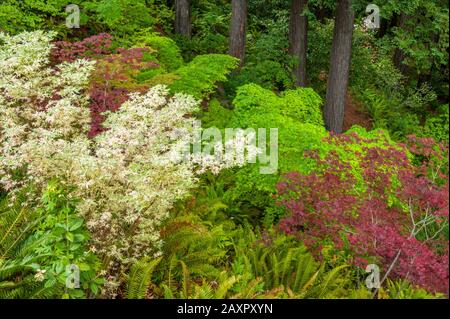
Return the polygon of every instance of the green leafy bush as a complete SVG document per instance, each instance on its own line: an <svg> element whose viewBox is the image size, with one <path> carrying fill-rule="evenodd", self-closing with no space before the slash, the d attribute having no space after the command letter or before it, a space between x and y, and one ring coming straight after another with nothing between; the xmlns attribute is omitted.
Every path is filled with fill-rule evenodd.
<svg viewBox="0 0 450 319"><path fill-rule="evenodd" d="M213 99L209 101L207 111L203 113L201 119L202 123L202 127L206 128L209 127L226 128L228 124L231 120L233 116L233 111L221 105L219 99Z"/></svg>
<svg viewBox="0 0 450 319"><path fill-rule="evenodd" d="M306 123L319 126L324 126L321 110L322 100L319 95L310 88L298 88L295 90L289 90L281 92L279 96L273 92L263 88L256 84L249 84L241 87L237 90L237 94L233 102L235 109L235 125L244 127L248 127L250 122L265 120L261 116L273 114L277 114L300 123ZM272 120L267 120L268 124Z"/></svg>
<svg viewBox="0 0 450 319"><path fill-rule="evenodd" d="M2 30L12 34L16 34L27 30L46 29L50 29L65 33L71 31L65 25L65 19L67 15L65 11L66 6L74 2L70 0L47 1L45 0L3 0L0 6L0 31ZM81 24L83 24L86 20L86 16L80 12Z"/></svg>
<svg viewBox="0 0 450 319"><path fill-rule="evenodd" d="M158 42L162 49L147 58L152 59L162 64L162 68L145 70L137 76L139 82L152 86L158 84L163 84L168 85L172 93L185 93L193 96L198 99L208 98L215 90L218 82L225 82L230 72L237 67L237 59L227 55L218 54L200 55L195 58L189 63L180 67L172 72L167 73L166 68L172 69L181 64L181 61L174 43L170 39L162 40L155 37L150 41Z"/></svg>
<svg viewBox="0 0 450 319"><path fill-rule="evenodd" d="M155 23L154 18L150 15L150 11L146 6L146 0L102 0L98 1L84 2L84 7L91 12L92 12L96 20L107 27L114 34L122 35L126 34L130 34L137 31L138 29L152 27Z"/></svg>
<svg viewBox="0 0 450 319"><path fill-rule="evenodd" d="M424 125L423 136L426 137L432 137L438 141L449 141L449 104L444 104L439 107L435 116L431 116L427 118Z"/></svg>
<svg viewBox="0 0 450 319"><path fill-rule="evenodd" d="M250 84L239 88L234 103L235 107L234 116L230 123L231 127L246 128L278 128L278 172L286 172L290 170L305 171L310 169L311 162L303 158L303 152L316 147L327 134L323 126L323 121L320 108L321 99L311 88L301 88L283 92L278 96L274 93L255 84ZM280 210L273 206L273 200L271 196L275 191L275 187L279 174L265 175L260 174L258 165L248 165L240 169L236 170L233 176L233 186L229 186L224 197L226 202L231 206L237 205L236 211L243 210L247 207L255 207L261 211L268 210Z"/></svg>
<svg viewBox="0 0 450 319"><path fill-rule="evenodd" d="M39 202L29 202L27 195L34 190L30 188L25 188L13 202L11 197L6 199L2 205L0 212L0 264L0 298L80 298L93 297L99 293L103 280L96 276L100 266L100 261L92 251L88 249L89 236L83 219L77 216L74 201L69 198L69 194L57 181L52 181L48 185ZM67 287L72 264L79 270L80 287Z"/></svg>
<svg viewBox="0 0 450 319"><path fill-rule="evenodd" d="M330 151L337 151L345 161L353 166L355 175L359 175L359 155L362 151L364 146L373 147L392 143L389 136L386 132L379 130L368 132L360 127L355 127L348 131L349 137L356 133L367 140L367 145L361 145L355 140L350 149L345 149L322 140L329 135L324 128L320 109L321 99L311 88L302 88L282 92L280 96L255 84L249 84L238 89L234 103L235 107L234 116L229 125L234 127L249 128L278 128L278 174L293 171L308 173L315 169L315 163L303 155L305 151L318 150L323 157ZM264 224L269 225L276 221L284 212L281 208L273 206L275 200L271 197L275 192L275 186L279 178L279 174L267 175L260 174L259 165L248 165L233 172L233 181L228 186L224 196L225 203L235 212L247 211L252 212L255 208L259 211L259 215L265 215Z"/></svg>
<svg viewBox="0 0 450 319"><path fill-rule="evenodd" d="M208 55L201 55L194 58L191 62L175 71L174 74L181 77L179 80L175 80L170 87L172 92L180 92L189 94L199 99L202 98L207 97L213 93L216 88L216 82L223 82L227 80L227 76L231 71L237 67L237 59L227 55L217 54L210 54Z"/></svg>
<svg viewBox="0 0 450 319"><path fill-rule="evenodd" d="M177 45L173 40L169 38L156 35L147 35L137 40L138 43L150 47L157 51L152 54L161 66L167 72L171 72L179 68L184 64L183 60L181 56L180 50Z"/></svg>

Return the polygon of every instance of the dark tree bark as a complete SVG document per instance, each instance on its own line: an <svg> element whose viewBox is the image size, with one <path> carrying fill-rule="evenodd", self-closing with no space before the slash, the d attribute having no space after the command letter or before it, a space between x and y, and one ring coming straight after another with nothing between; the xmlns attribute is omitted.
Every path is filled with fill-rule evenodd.
<svg viewBox="0 0 450 319"><path fill-rule="evenodd" d="M175 0L175 33L183 35L189 38L191 37L191 19L190 0Z"/></svg>
<svg viewBox="0 0 450 319"><path fill-rule="evenodd" d="M307 17L302 14L308 1L309 0L292 0L290 13L289 36L289 53L297 58L299 63L295 67L293 71L296 81L297 86L305 87L307 84L307 70L306 66L307 60L307 37L308 21Z"/></svg>
<svg viewBox="0 0 450 319"><path fill-rule="evenodd" d="M354 15L351 5L352 0L338 0L336 8L335 20L331 58L327 87L326 101L324 109L324 116L327 130L338 133L342 132L344 116L345 100L348 83L351 58Z"/></svg>
<svg viewBox="0 0 450 319"><path fill-rule="evenodd" d="M382 18L380 20L380 28L377 33L377 37L380 38L384 37L386 34L387 33L390 21Z"/></svg>
<svg viewBox="0 0 450 319"><path fill-rule="evenodd" d="M247 0L232 0L232 16L231 21L230 40L229 53L230 55L240 59L240 66L242 66L244 62L245 58L246 34L247 22Z"/></svg>
<svg viewBox="0 0 450 319"><path fill-rule="evenodd" d="M321 21L319 22L324 23L327 16L327 10L322 6L314 10L315 11L314 13L318 21Z"/></svg>
<svg viewBox="0 0 450 319"><path fill-rule="evenodd" d="M396 47L393 59L394 64L401 73L406 76L409 72L409 69L407 65L403 63L406 57L404 52L400 49ZM397 18L397 26L401 28L405 28L405 23L408 17L405 13L402 12Z"/></svg>

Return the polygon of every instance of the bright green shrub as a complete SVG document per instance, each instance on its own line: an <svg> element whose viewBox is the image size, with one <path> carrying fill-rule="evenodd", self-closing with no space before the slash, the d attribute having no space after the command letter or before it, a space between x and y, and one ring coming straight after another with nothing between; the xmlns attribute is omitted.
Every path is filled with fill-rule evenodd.
<svg viewBox="0 0 450 319"><path fill-rule="evenodd" d="M245 128L278 128L278 172L298 171L307 172L312 168L313 162L303 158L303 152L316 148L327 135L323 122L320 109L321 99L312 89L302 88L282 92L279 97L274 93L255 84L250 84L239 88L233 103L235 107L234 116L230 122L230 127ZM273 206L274 201L271 195L275 193L275 186L279 178L279 174L260 175L259 164L245 166L234 171L232 186L228 187L224 195L225 202L235 212L249 211L249 213L257 209L260 215L265 211L272 211L271 215L282 215L281 208Z"/></svg>
<svg viewBox="0 0 450 319"><path fill-rule="evenodd" d="M201 118L203 128L212 127L222 128L226 128L228 124L231 120L233 116L233 111L227 108L223 107L217 99L212 99L209 103L207 112L204 112Z"/></svg>
<svg viewBox="0 0 450 319"><path fill-rule="evenodd" d="M295 90L290 90L282 92L280 96L282 100L282 106L281 110L282 114L290 117L296 121L303 123L309 123L315 125L322 126L324 125L323 118L321 111L322 100L318 94L311 88L299 88Z"/></svg>
<svg viewBox="0 0 450 319"><path fill-rule="evenodd" d="M320 110L320 99L312 89L300 89L283 92L280 96L255 84L249 84L238 89L234 102L235 108L234 117L230 123L234 127L249 128L278 128L278 174L293 171L308 174L317 167L315 161L304 157L304 151L318 150L320 155L324 156L331 151L336 151L344 162L352 165L355 176L360 180L360 155L365 147L383 147L383 145L393 143L387 133L381 130L367 131L360 127L354 127L347 132L349 138L352 142L344 146L335 144L331 141L325 143L324 138L329 136L323 126ZM279 178L279 174L267 175L260 174L259 165L255 164L236 169L233 176L233 184L228 187L224 195L225 203L230 207L235 207L235 211L250 211L257 209L260 215L265 215L264 224L269 225L276 221L284 212L282 208L274 206L274 200L272 196L275 192L275 186ZM356 134L365 142L361 143L356 139L352 139L352 134Z"/></svg>
<svg viewBox="0 0 450 319"><path fill-rule="evenodd" d="M131 34L139 30L139 29L151 27L155 24L155 19L150 14L150 12L146 6L146 0L101 0L99 1L93 1L84 3L84 7L93 15L95 20L104 25L114 34L124 35L125 34Z"/></svg>
<svg viewBox="0 0 450 319"><path fill-rule="evenodd" d="M170 88L172 92L180 92L189 94L199 99L207 97L214 92L217 82L223 82L227 80L227 76L231 71L237 67L237 59L228 55L216 54L210 54L208 55L201 55L194 58L191 62L175 71L174 74L179 76L182 78L174 81Z"/></svg>
<svg viewBox="0 0 450 319"><path fill-rule="evenodd" d="M0 6L0 30L2 30L12 34L16 34L26 30L47 29L51 29L63 33L71 32L65 25L65 19L67 15L65 11L66 6L74 2L70 0L47 1L45 0L2 0ZM86 17L80 9L80 24L82 24L86 21Z"/></svg>
<svg viewBox="0 0 450 319"><path fill-rule="evenodd" d="M307 123L320 126L324 126L321 110L322 101L319 95L310 88L298 88L295 90L288 90L283 92L278 96L273 92L263 88L256 84L249 84L241 87L237 90L237 94L233 102L235 106L235 125L241 125L245 127L256 120L251 117L262 115L270 115L270 113L278 114L284 117L288 117L294 121L301 123ZM267 123L273 122L268 119Z"/></svg>
<svg viewBox="0 0 450 319"><path fill-rule="evenodd" d="M170 70L182 64L182 61L176 46L172 41L166 38L159 38L156 37L149 41L154 41L156 45L161 47L161 51L152 54L156 63L160 63L162 67L155 70L145 70L137 76L138 81L152 86L158 84L163 84L168 85L172 93L185 93L193 96L198 99L208 98L215 90L218 82L223 82L227 81L227 76L231 71L237 67L237 59L228 55L214 54L197 56L194 60L170 73L165 70Z"/></svg>
<svg viewBox="0 0 450 319"><path fill-rule="evenodd" d="M27 20L25 20L25 16L23 12L15 5L8 2L0 4L0 30L2 30L11 33L16 32L20 32L20 30L25 30L28 25L32 25L36 24L37 17L29 16Z"/></svg>
<svg viewBox="0 0 450 319"><path fill-rule="evenodd" d="M137 42L141 45L148 46L157 51L152 54L161 66L167 72L171 72L179 68L184 64L183 60L181 56L180 50L175 42L171 39L167 37L163 37L156 35L147 35L149 36L144 36Z"/></svg>
<svg viewBox="0 0 450 319"><path fill-rule="evenodd" d="M432 137L438 141L449 141L449 104L445 104L440 106L436 115L428 117L425 122L423 132L423 137Z"/></svg>
<svg viewBox="0 0 450 319"><path fill-rule="evenodd" d="M256 121L252 123L258 124L266 124L266 126L255 126L258 127L278 127L279 131L278 168L279 173L291 171L309 171L314 166L314 162L303 157L304 151L313 149L320 145L323 138L327 136L325 129L319 126L307 124L296 123L290 119L276 114L270 114L273 116L258 116L262 119L268 122ZM224 197L227 203L231 206L232 203L242 208L246 203L258 208L262 211L270 209L274 215L282 214L279 207L273 207L274 201L271 195L275 194L275 187L280 175L278 174L261 175L259 169L259 165L249 165L237 170L234 175L234 185L227 190Z"/></svg>
<svg viewBox="0 0 450 319"><path fill-rule="evenodd" d="M133 34L144 28L156 29L157 26L164 29L170 29L174 16L173 10L169 9L165 2L158 0L82 0L75 1L67 0L56 0L52 1L42 0L3 0L0 6L0 29L14 34L24 31L41 29L58 31L59 36L74 33L79 33L78 29L70 29L66 27L65 20L68 14L64 11L67 5L76 4L80 6L80 24L83 29L87 29L93 33L105 31L116 35L127 36L122 39L116 39L122 43L130 43L127 38L131 38Z"/></svg>

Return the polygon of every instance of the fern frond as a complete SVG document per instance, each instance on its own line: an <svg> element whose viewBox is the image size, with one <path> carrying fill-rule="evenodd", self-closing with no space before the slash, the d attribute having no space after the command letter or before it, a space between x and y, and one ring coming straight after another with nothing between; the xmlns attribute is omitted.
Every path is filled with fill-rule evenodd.
<svg viewBox="0 0 450 319"><path fill-rule="evenodd" d="M132 266L128 277L126 291L125 295L127 299L144 299L146 296L149 287L151 283L153 270L158 265L162 258L160 257L156 259L149 260L149 258L145 258L139 261Z"/></svg>

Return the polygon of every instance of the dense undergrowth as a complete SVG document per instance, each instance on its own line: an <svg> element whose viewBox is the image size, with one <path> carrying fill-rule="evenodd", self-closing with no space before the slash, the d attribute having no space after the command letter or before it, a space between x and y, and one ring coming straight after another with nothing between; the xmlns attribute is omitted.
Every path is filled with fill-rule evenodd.
<svg viewBox="0 0 450 319"><path fill-rule="evenodd" d="M226 1L198 1L192 10L194 35L189 39L171 33L174 14L164 1L82 1L81 29L66 29L59 21L64 17L59 10L70 2L22 1L8 0L0 5L0 184L0 298L412 298L448 298L448 96L436 82L410 83L391 62L392 46L361 27L355 28L350 90L370 114L374 124L370 130L357 125L340 135L326 132L322 110L332 31L332 21L311 19L309 34L310 88L297 88L291 74L295 60L287 52L287 10L276 0L270 7L251 0L250 21L246 63L238 70L238 60L226 54L230 4ZM190 128L198 119L205 128L278 128L278 165L275 174L261 174L261 163L223 165L218 163L171 161L174 152L192 135ZM366 288L366 265L378 264L382 280L380 289ZM79 272L79 286L74 283L70 277L74 270Z"/></svg>

